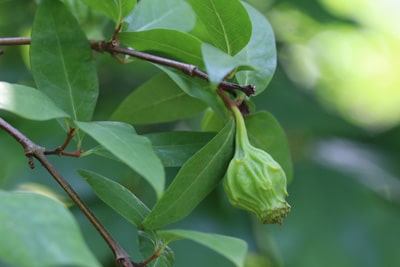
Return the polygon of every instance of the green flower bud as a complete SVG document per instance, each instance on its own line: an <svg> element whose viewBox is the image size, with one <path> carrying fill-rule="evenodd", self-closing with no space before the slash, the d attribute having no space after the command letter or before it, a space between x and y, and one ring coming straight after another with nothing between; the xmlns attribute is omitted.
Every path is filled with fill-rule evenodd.
<svg viewBox="0 0 400 267"><path fill-rule="evenodd" d="M252 146L248 139L246 128L242 115L236 106L232 108L235 117L236 125L236 134L235 139L236 145L234 157L229 164L224 183L224 189L231 204L236 207L255 213L262 223L277 223L282 224L282 220L286 217L289 212L291 207L285 200L288 195L286 188L286 176L281 166L265 151Z"/></svg>

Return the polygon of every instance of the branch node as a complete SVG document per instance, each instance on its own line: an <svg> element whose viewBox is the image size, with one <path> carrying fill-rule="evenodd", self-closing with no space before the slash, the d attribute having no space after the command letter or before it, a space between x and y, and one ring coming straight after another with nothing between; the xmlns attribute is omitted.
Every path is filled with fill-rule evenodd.
<svg viewBox="0 0 400 267"><path fill-rule="evenodd" d="M35 167L34 161L33 160L33 156L31 155L27 155L28 159L29 159L28 164L31 169L34 169Z"/></svg>
<svg viewBox="0 0 400 267"><path fill-rule="evenodd" d="M107 42L103 41L90 41L91 48L96 51L102 53L104 53L106 51L107 47Z"/></svg>
<svg viewBox="0 0 400 267"><path fill-rule="evenodd" d="M192 77L196 75L196 71L199 69L194 65L188 64L184 70L185 73Z"/></svg>
<svg viewBox="0 0 400 267"><path fill-rule="evenodd" d="M119 47L120 45L120 41L116 39L112 39L109 43L109 47L112 48Z"/></svg>

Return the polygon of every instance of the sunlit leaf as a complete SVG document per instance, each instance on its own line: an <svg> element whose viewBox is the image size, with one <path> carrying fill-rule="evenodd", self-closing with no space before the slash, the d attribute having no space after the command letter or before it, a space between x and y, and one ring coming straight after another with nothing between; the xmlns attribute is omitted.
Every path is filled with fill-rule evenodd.
<svg viewBox="0 0 400 267"><path fill-rule="evenodd" d="M286 136L278 121L268 112L262 111L244 117L249 138L250 142L255 146L266 151L281 165L287 177L289 183L292 178L293 172L292 167L292 163L289 149Z"/></svg>
<svg viewBox="0 0 400 267"><path fill-rule="evenodd" d="M209 80L213 88L216 88L219 83L233 70L240 66L244 66L243 62L239 58L233 57L220 50L213 46L206 43L203 43L201 47L204 63L206 67L207 72L209 76Z"/></svg>
<svg viewBox="0 0 400 267"><path fill-rule="evenodd" d="M241 71L236 74L236 77L239 83L243 85L252 84L256 86L256 95L264 91L271 80L276 68L276 63L277 59L274 34L270 25L266 18L255 9L246 3L243 3L250 16L252 23L252 28L251 39L244 49L239 52L235 57L240 59L241 61L254 68L254 71Z"/></svg>
<svg viewBox="0 0 400 267"><path fill-rule="evenodd" d="M217 234L203 233L201 232L178 229L174 230L156 231L160 237L162 237L164 242L168 243L175 240L184 239L188 239L207 247L215 251L223 256L232 262L238 267L243 267L245 259L247 252L247 246L246 242L240 239L222 235Z"/></svg>
<svg viewBox="0 0 400 267"><path fill-rule="evenodd" d="M185 1L179 0L170 0L166 1L154 0L145 0L138 3L135 9L125 20L129 25L127 31L141 31L159 28L169 29L173 29L186 32L191 30L194 26L195 22L195 15L192 9Z"/></svg>
<svg viewBox="0 0 400 267"><path fill-rule="evenodd" d="M112 208L123 217L130 222L136 226L140 224L148 214L150 210L147 208L148 207L130 191L122 185L103 176L93 172L85 170L78 170L78 173L87 181L94 191L99 198Z"/></svg>
<svg viewBox="0 0 400 267"><path fill-rule="evenodd" d="M207 132L165 132L161 133L155 133L144 135L149 138L157 155L161 160L165 167L180 167L201 148L209 142L215 135L215 133Z"/></svg>
<svg viewBox="0 0 400 267"><path fill-rule="evenodd" d="M201 41L195 37L186 33L180 31L168 29L154 29L150 30L137 32L121 32L118 36L119 40L126 45L127 45L138 51L150 51L153 53L161 53L163 56L190 64L192 64L200 68L204 68L204 66L201 54Z"/></svg>
<svg viewBox="0 0 400 267"><path fill-rule="evenodd" d="M98 94L98 83L95 65L93 59L92 52L89 43L75 18L62 3L57 0L43 0L39 6L35 18L32 31L32 40L30 48L30 52L32 71L34 78L39 90L43 91L47 95L62 109L70 115L73 119L77 120L86 121L91 119L95 107Z"/></svg>
<svg viewBox="0 0 400 267"><path fill-rule="evenodd" d="M159 197L162 193L164 188L165 180L164 170L161 162L155 154L148 138L136 134L133 127L131 125L119 122L112 122L106 121L100 122L80 122L76 121L76 123L80 129L88 134L106 149L113 155L145 178L152 186Z"/></svg>
<svg viewBox="0 0 400 267"><path fill-rule="evenodd" d="M201 101L188 95L172 80L167 75L163 74L155 77L141 86L128 96L116 110L111 117L112 120L122 121L134 124L143 124L163 122L172 121L193 116L206 108L206 105Z"/></svg>
<svg viewBox="0 0 400 267"><path fill-rule="evenodd" d="M136 0L100 0L102 1L94 0L81 0L84 2L89 6L94 9L97 10L106 15L110 18L115 22L117 23L121 22L121 20L131 12L135 6L136 2Z"/></svg>
<svg viewBox="0 0 400 267"><path fill-rule="evenodd" d="M68 117L70 116L56 106L54 102L41 92L35 89L30 87L17 84L12 84L4 82L0 82L0 109L5 110L20 116L27 119L40 121L44 120L48 120L58 118Z"/></svg>
<svg viewBox="0 0 400 267"><path fill-rule="evenodd" d="M100 265L88 248L81 234L77 223L72 215L62 204L47 197L38 194L22 192L10 192L0 191L0 201L1 205L0 214L0 258L13 266L26 267L61 266L94 267L99 267Z"/></svg>
<svg viewBox="0 0 400 267"><path fill-rule="evenodd" d="M152 229L161 227L184 218L209 194L223 177L233 154L233 139L234 134L233 123L231 120L212 140L184 164L162 197L155 205L148 217L144 221L142 226L146 229Z"/></svg>
<svg viewBox="0 0 400 267"><path fill-rule="evenodd" d="M246 45L250 38L251 32L251 22L248 14L239 0L204 0L200 1L196 0L187 0L190 4L197 15L204 25L214 45L223 51L230 55L234 55L242 49Z"/></svg>

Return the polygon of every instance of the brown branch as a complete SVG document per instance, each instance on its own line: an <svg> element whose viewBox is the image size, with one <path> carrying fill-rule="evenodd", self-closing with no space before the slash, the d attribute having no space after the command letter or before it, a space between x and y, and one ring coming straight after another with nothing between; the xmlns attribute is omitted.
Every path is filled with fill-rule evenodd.
<svg viewBox="0 0 400 267"><path fill-rule="evenodd" d="M197 66L165 58L123 47L120 47L120 42L114 39L109 42L105 41L90 41L90 44L93 50L100 52L108 52L114 56L117 54L123 54L154 63L173 68L180 70L184 73L192 77L196 76L209 82L209 76L198 68ZM256 90L255 86L250 84L243 86L233 83L225 81L222 81L218 87L233 94L234 90L240 90L248 96L255 94ZM14 37L10 38L0 38L0 45L25 45L30 44L31 40L30 38L20 37Z"/></svg>
<svg viewBox="0 0 400 267"><path fill-rule="evenodd" d="M64 151L72 139L75 133L75 128L71 127L68 132L65 140L63 144L55 149L53 150L48 150L44 151L44 155L52 155L67 156L79 158L81 156L82 152L78 146L78 149L76 151L72 152L66 152Z"/></svg>
<svg viewBox="0 0 400 267"><path fill-rule="evenodd" d="M32 159L35 158L40 162L80 209L85 215L100 234L113 252L117 263L124 267L132 267L141 266L130 261L130 257L127 253L117 242L94 215L84 202L65 179L50 162L45 155L45 148L38 145L32 141L19 131L0 117L0 127L4 130L24 147L25 154L29 159L29 164L32 169L34 167Z"/></svg>

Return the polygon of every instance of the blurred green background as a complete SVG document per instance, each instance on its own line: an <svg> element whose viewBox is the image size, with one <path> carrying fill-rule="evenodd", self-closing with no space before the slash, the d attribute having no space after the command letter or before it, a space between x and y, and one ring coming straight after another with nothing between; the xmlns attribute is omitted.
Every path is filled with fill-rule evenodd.
<svg viewBox="0 0 400 267"><path fill-rule="evenodd" d="M400 77L397 66L400 61L400 2L396 0L369 1L365 0L279 0L251 0L250 2L268 17L275 31L278 51L278 68L269 89L254 99L258 110L266 109L276 116L287 133L294 164L294 180L288 187L292 211L282 225L261 225L246 213L230 208L221 188L216 189L186 220L171 226L225 234L243 238L248 242L251 253L247 262L248 267L291 266L323 267L336 266L400 266L400 164ZM122 165L94 156L82 159L56 158L51 159L93 209L97 215L130 253L133 259L140 259L137 250L135 229L97 199L90 189L74 171L78 168L90 169L105 174L129 187L150 206L154 203L154 195L147 185ZM158 72L154 67L142 62L121 65L107 55L96 54L101 91L95 119L105 120L122 99L133 89ZM39 184L45 186L54 193L65 196L40 165L30 171L22 149L14 140L0 131L0 187L9 190L23 187L33 190ZM34 1L22 0L0 0L0 37L29 36L36 5ZM28 46L20 47L1 47L6 53L0 57L0 80L33 85L28 65ZM180 241L172 244L176 257L176 266L232 266L229 262L209 250L188 241ZM56 122L29 122L0 111L6 119L36 142L48 147L58 146L63 140L64 134ZM112 26L102 15L91 13L77 1L66 1L76 9L90 38L103 38L112 32ZM72 206L90 248L105 265L112 266L112 254L93 228L76 208ZM197 129L200 116L191 120L137 128L142 133L175 129ZM170 179L176 173L176 169L168 169Z"/></svg>

